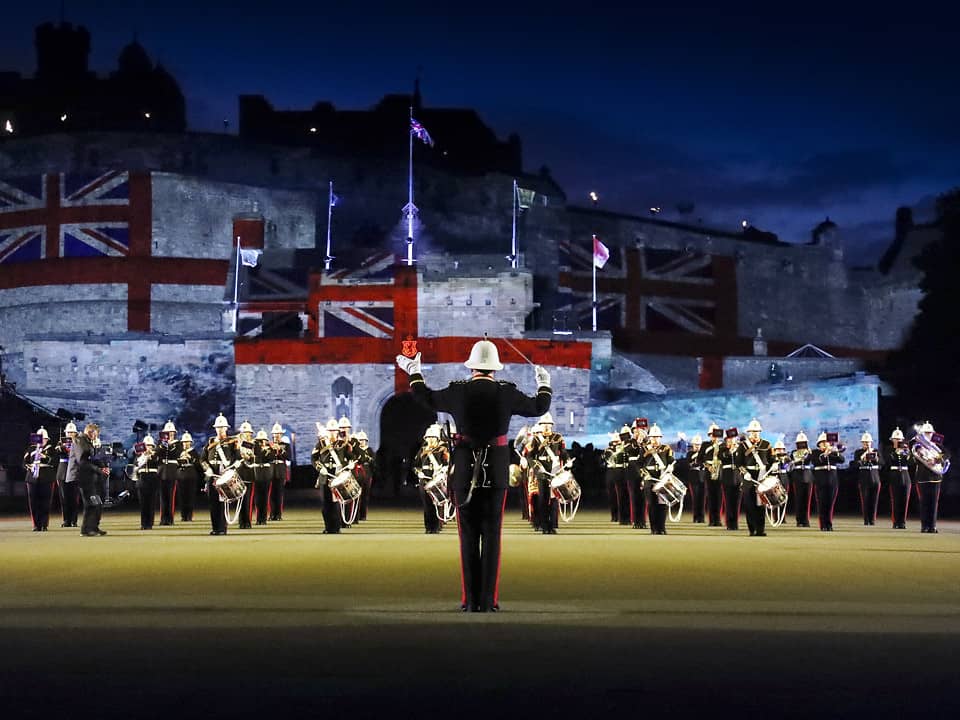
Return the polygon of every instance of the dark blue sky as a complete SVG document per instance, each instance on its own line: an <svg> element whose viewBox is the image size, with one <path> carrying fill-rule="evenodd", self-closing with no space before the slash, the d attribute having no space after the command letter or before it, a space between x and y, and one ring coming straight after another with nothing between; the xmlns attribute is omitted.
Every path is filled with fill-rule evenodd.
<svg viewBox="0 0 960 720"><path fill-rule="evenodd" d="M960 99L955 38L959 13L942 3L913 2L896 6L873 5L867 13L844 9L841 2L775 5L671 2L668 7L623 9L605 1L584 3L492 2L461 8L457 3L355 3L148 1L117 4L75 0L66 4L66 20L86 25L93 35L92 68L103 74L114 68L119 51L136 31L151 57L158 58L182 81L192 129L220 130L225 117L236 127L236 95L262 92L277 108L307 108L322 98L346 109L371 106L386 92L407 92L420 65L425 105L475 107L502 137L515 130L523 136L527 169L548 165L575 202L596 189L604 207L632 213L660 205L664 217L674 217L677 203L695 203L694 215L709 224L735 228L743 218L790 241L806 241L810 229L827 215L841 226L855 258L871 260L890 236L896 206L915 205L920 219L928 217L934 195L960 183ZM34 71L33 25L59 17L59 1L44 1L5 10L0 32L0 69Z"/></svg>

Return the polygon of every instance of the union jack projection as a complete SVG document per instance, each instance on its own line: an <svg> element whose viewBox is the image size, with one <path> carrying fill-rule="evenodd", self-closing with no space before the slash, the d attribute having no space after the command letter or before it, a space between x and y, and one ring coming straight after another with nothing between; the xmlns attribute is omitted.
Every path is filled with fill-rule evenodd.
<svg viewBox="0 0 960 720"><path fill-rule="evenodd" d="M391 338L395 335L394 316L394 300L389 289L394 283L396 257L392 251L381 251L366 256L355 268L338 270L320 275L319 282L321 289L346 282L355 287L366 287L369 292L360 291L349 299L340 299L320 289L317 312L317 337L325 338L342 337L360 337ZM383 297L383 289L388 289L388 297Z"/></svg>
<svg viewBox="0 0 960 720"><path fill-rule="evenodd" d="M0 180L0 263L19 263L54 258L107 257L127 257L130 247L130 178L127 172L114 171L98 175L57 174Z"/></svg>
<svg viewBox="0 0 960 720"><path fill-rule="evenodd" d="M674 333L704 336L725 336L736 332L736 285L734 268L730 258L666 249L612 247L603 272L597 274L598 327L619 332L619 336L641 333ZM561 269L558 286L557 310L568 313L568 320L589 326L592 307L591 292L593 253L589 242L562 241L559 247Z"/></svg>

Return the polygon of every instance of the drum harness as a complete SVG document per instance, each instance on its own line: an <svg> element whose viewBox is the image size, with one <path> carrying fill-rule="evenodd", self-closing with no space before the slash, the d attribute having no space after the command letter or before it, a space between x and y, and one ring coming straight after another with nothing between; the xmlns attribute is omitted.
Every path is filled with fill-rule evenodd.
<svg viewBox="0 0 960 720"><path fill-rule="evenodd" d="M351 525L355 522L359 509L359 494L355 500L346 501L336 488L330 487L335 500L339 503L341 518L346 525ZM345 469L349 469L352 473L352 464L345 467L331 442L327 448L335 466L336 470L332 477L337 478ZM327 485L330 481L330 474L325 465L321 463L320 470L324 475L328 476ZM320 488L322 485L319 476L315 487ZM347 505L351 504L351 510L348 518Z"/></svg>

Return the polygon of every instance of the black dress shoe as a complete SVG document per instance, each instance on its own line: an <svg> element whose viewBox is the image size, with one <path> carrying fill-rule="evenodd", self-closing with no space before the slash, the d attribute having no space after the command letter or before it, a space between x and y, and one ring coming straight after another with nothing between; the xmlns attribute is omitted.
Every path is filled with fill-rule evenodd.
<svg viewBox="0 0 960 720"><path fill-rule="evenodd" d="M62 522L60 527L62 528L71 527L71 524L66 522Z"/></svg>
<svg viewBox="0 0 960 720"><path fill-rule="evenodd" d="M108 534L107 531L101 530L98 529L96 532L99 536L104 536Z"/></svg>
<svg viewBox="0 0 960 720"><path fill-rule="evenodd" d="M767 534L764 532L763 531L755 533L755 536L761 537L765 537Z"/></svg>
<svg viewBox="0 0 960 720"><path fill-rule="evenodd" d="M78 523L76 522L74 522L69 526L74 527L78 527Z"/></svg>
<svg viewBox="0 0 960 720"><path fill-rule="evenodd" d="M32 531L35 532L40 532L41 530L41 528L39 527L33 527Z"/></svg>
<svg viewBox="0 0 960 720"><path fill-rule="evenodd" d="M99 533L96 531L83 531L82 530L81 535L85 537L90 537L99 536Z"/></svg>
<svg viewBox="0 0 960 720"><path fill-rule="evenodd" d="M47 526L43 526L41 529L41 531L45 532L48 531L48 527Z"/></svg>

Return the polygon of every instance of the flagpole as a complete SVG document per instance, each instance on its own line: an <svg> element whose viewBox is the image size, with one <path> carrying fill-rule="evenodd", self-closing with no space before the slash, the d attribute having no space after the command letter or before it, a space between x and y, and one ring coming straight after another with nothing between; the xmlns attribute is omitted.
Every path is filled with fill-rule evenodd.
<svg viewBox="0 0 960 720"><path fill-rule="evenodd" d="M233 332L236 333L238 328L238 298L239 276L241 241L240 236L237 236L237 249L235 261L235 281L233 305Z"/></svg>
<svg viewBox="0 0 960 720"><path fill-rule="evenodd" d="M333 182L332 179L329 183L328 206L328 221L326 239L326 246L325 269L328 272L331 268L331 263L332 259L331 252L331 225L333 201Z"/></svg>
<svg viewBox="0 0 960 720"><path fill-rule="evenodd" d="M597 333L597 277L596 248L597 235L593 235L593 243L591 248L592 282L592 332Z"/></svg>
<svg viewBox="0 0 960 720"><path fill-rule="evenodd" d="M413 140L412 123L413 119L412 104L409 108L408 139L409 150L408 171L408 191L407 218L407 265L412 267L413 261L413 247L414 237L413 233L414 217L413 182Z"/></svg>
<svg viewBox="0 0 960 720"><path fill-rule="evenodd" d="M517 228L517 209L518 189L517 180L513 179L513 206L512 225L511 262L511 267L515 270L518 266Z"/></svg>

